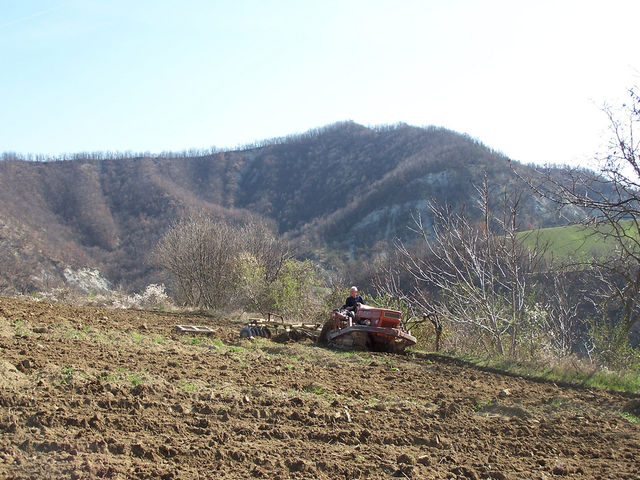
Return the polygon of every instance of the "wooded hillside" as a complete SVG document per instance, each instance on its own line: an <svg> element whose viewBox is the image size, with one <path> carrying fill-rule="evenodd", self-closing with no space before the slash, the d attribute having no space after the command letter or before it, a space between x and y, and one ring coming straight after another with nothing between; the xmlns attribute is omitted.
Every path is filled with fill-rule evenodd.
<svg viewBox="0 0 640 480"><path fill-rule="evenodd" d="M254 215L265 217L283 234L296 244L301 255L323 247L364 255L377 244L407 235L412 213L423 211L430 199L475 213L475 188L487 173L496 203L507 188L521 189L507 158L466 136L440 128L419 128L402 125L371 129L348 121L290 137L271 140L234 151L215 152L201 155L125 156L76 155L74 159L39 162L11 159L7 154L0 164L0 263L3 286L11 284L25 290L59 282L65 266L98 268L112 283L127 289L141 288L158 277L148 255L166 228L177 219L196 210L240 223ZM568 221L536 198L525 195L521 215L524 228L562 224ZM514 163L513 167L525 171L528 167Z"/></svg>

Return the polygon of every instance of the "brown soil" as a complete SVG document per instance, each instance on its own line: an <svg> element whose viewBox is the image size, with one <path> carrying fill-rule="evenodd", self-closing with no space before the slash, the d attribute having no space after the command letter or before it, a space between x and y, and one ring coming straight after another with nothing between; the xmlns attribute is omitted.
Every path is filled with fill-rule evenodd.
<svg viewBox="0 0 640 480"><path fill-rule="evenodd" d="M489 372L438 356L339 353L307 343L280 344L266 339L239 339L240 324L204 316L85 308L0 298L0 479L98 478L199 479L213 478L324 479L389 478L442 479L548 479L554 477L593 479L640 479L640 426L622 418L620 411L638 404L638 396L567 387ZM207 325L215 329L213 337L195 337L174 332L176 324Z"/></svg>

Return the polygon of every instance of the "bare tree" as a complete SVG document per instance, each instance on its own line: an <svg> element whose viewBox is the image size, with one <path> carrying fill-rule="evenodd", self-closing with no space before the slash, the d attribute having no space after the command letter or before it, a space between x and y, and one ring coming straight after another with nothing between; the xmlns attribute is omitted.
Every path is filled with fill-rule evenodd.
<svg viewBox="0 0 640 480"><path fill-rule="evenodd" d="M581 288L581 281L578 277L582 277L582 272L557 270L545 272L540 283L540 295L544 302L545 315L538 318L538 328L545 332L551 348L557 355L564 357L573 353L580 349L585 353L589 353L590 345L586 337L587 324L584 319L585 310L590 305L584 302L584 288Z"/></svg>
<svg viewBox="0 0 640 480"><path fill-rule="evenodd" d="M380 256L374 260L375 271L371 274L371 283L377 298L382 298L395 307L400 306L405 316L404 324L409 328L429 321L434 330L434 351L439 352L442 346L443 320L433 307L433 298L430 292L417 282L404 266L404 258L406 254L400 255L402 250L408 248L403 245L398 245L399 248ZM411 255L419 256L418 252L411 249Z"/></svg>
<svg viewBox="0 0 640 480"><path fill-rule="evenodd" d="M530 320L535 303L532 299L533 286L531 272L535 271L543 261L543 249L529 249L518 233L516 219L521 195L504 195L502 217L496 217L490 208L488 180L483 185L478 189L483 220L480 224L472 223L466 214L432 204L429 209L434 225L426 223L420 215L416 216L413 230L419 235L421 248L417 251L399 243L398 248L403 258L403 266L413 279L414 284L409 295L413 304L422 311L434 318L451 322L468 338L474 338L487 353L516 355L519 344L530 330ZM494 224L498 231L493 232Z"/></svg>
<svg viewBox="0 0 640 480"><path fill-rule="evenodd" d="M197 215L180 221L168 230L157 245L155 256L157 263L173 276L179 299L186 304L208 308L218 308L225 304L229 296L233 294L233 262L238 253L238 245L236 241L236 231L228 224L214 220L203 215Z"/></svg>
<svg viewBox="0 0 640 480"><path fill-rule="evenodd" d="M248 302L261 304L267 286L277 279L290 256L287 244L270 230L266 224L258 220L251 221L241 226L236 226L212 218L202 214L197 214L180 221L168 229L156 247L155 254L156 262L170 273L174 281L179 299L186 304L207 308L223 308L236 302L241 306Z"/></svg>
<svg viewBox="0 0 640 480"><path fill-rule="evenodd" d="M597 171L576 168L567 170L561 177L552 169L541 170L535 178L526 179L530 186L540 195L555 202L562 207L581 209L584 213L584 223L590 233L608 247L605 254L597 256L580 267L591 269L593 275L598 277L600 287L591 292L591 299L599 305L603 316L622 326L627 335L640 319L640 222L640 166L638 162L639 143L634 131L640 119L640 97L635 89L630 89L628 102L619 109L607 107L603 109L609 120L611 135L607 153L599 159Z"/></svg>
<svg viewBox="0 0 640 480"><path fill-rule="evenodd" d="M272 282L276 279L283 267L286 261L292 257L291 251L287 243L282 238L278 237L268 225L262 221L253 220L242 227L239 233L243 243L242 248L255 256L258 261L264 268L264 273L265 281Z"/></svg>

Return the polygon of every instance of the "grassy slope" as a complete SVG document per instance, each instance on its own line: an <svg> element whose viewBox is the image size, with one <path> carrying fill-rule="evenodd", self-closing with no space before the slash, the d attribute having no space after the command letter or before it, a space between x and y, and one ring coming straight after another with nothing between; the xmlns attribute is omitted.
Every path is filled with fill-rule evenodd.
<svg viewBox="0 0 640 480"><path fill-rule="evenodd" d="M577 225L569 225L565 226L554 227L531 231L520 232L526 246L532 248L536 245L548 245L547 255L556 263L579 262L587 262L595 258L602 257L616 249L616 244L613 239L606 236L606 232L611 229L604 226L599 228ZM633 236L633 226L630 220L622 222L629 233Z"/></svg>

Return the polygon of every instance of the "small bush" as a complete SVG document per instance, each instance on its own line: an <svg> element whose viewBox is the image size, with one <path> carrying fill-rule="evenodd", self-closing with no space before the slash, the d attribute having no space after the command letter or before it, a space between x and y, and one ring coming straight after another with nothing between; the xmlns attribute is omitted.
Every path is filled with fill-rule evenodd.
<svg viewBox="0 0 640 480"><path fill-rule="evenodd" d="M268 280L263 269L255 257L245 255L239 260L238 271L243 280L242 290L247 301L246 307L250 310L256 310L265 315L269 313L278 313L290 320L307 320L316 316L316 312L320 309L320 304L318 292L321 281L315 264L309 260L299 261L292 259L286 260L275 278Z"/></svg>
<svg viewBox="0 0 640 480"><path fill-rule="evenodd" d="M593 356L597 363L602 366L616 370L636 370L640 369L640 350L631 346L628 340L628 332L622 322L612 323L605 319L598 321L592 320L589 335L594 347Z"/></svg>

